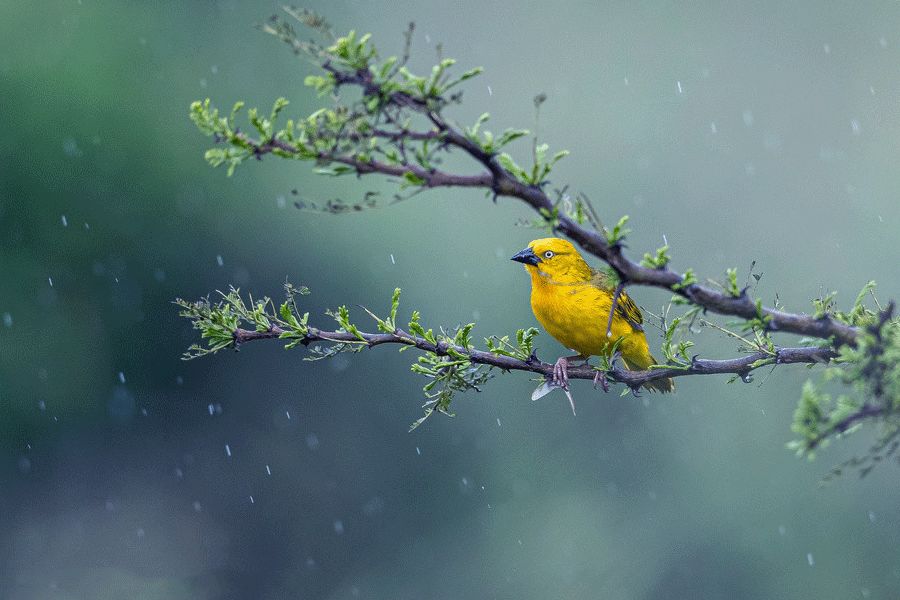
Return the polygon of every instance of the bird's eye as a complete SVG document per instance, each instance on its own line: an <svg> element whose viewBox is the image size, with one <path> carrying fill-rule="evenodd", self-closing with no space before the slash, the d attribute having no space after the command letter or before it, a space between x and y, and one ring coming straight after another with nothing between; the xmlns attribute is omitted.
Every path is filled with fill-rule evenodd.
<svg viewBox="0 0 900 600"><path fill-rule="evenodd" d="M554 255L555 254L551 251L549 250L544 253L544 257L548 259L552 258Z"/></svg>

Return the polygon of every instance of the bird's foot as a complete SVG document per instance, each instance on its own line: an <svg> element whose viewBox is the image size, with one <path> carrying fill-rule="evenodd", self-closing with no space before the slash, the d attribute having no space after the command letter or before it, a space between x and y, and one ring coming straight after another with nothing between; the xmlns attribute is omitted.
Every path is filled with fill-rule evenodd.
<svg viewBox="0 0 900 600"><path fill-rule="evenodd" d="M604 392L609 393L609 383L605 372L601 370L597 370L593 380L593 386L595 390L598 384L600 385Z"/></svg>
<svg viewBox="0 0 900 600"><path fill-rule="evenodd" d="M568 366L568 357L560 357L554 365L553 369L552 382L559 387L563 388L564 390L568 390L568 376L567 372Z"/></svg>

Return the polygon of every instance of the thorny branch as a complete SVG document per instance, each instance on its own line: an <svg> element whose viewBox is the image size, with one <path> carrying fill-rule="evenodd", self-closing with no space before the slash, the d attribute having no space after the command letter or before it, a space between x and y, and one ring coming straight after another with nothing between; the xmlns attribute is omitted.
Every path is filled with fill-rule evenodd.
<svg viewBox="0 0 900 600"><path fill-rule="evenodd" d="M744 376L756 369L773 364L826 363L837 355L832 349L812 347L776 348L774 357L767 353L759 352L732 359L716 360L695 358L687 368L662 368L645 371L630 371L616 367L606 373L612 381L624 384L635 390L645 383L659 379L692 375L733 374ZM540 360L533 355L526 361L489 352L453 345L446 342L433 343L400 330L395 333L350 333L343 331L328 331L310 328L300 343L305 346L315 342L326 342L361 343L370 348L385 344L397 344L410 346L442 356L449 356L449 350L468 357L472 363L486 365L506 371L525 371L547 376L552 376L554 365ZM285 332L283 328L273 327L266 331L257 331L239 328L234 331L234 347L238 348L246 342L268 339L279 339ZM598 371L591 365L571 366L568 371L569 379L580 379L593 380Z"/></svg>

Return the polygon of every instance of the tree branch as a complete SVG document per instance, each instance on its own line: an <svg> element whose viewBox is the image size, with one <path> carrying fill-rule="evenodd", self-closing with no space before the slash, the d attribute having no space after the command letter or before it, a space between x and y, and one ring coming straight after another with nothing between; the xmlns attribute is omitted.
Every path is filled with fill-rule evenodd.
<svg viewBox="0 0 900 600"><path fill-rule="evenodd" d="M825 364L836 356L836 352L828 348L810 347L776 348L774 356L764 352L758 352L735 358L718 360L694 358L689 366L659 368L646 371L632 371L616 368L606 373L610 379L636 389L649 382L661 379L694 375L733 374L744 377L753 370L770 365L800 363ZM450 351L467 356L471 363L490 366L506 371L524 371L552 377L554 365L539 360L534 356L526 361L485 351L462 347L445 342L433 343L423 338L411 335L398 329L395 333L352 333L341 331L327 331L310 327L300 343L305 346L317 342L333 342L359 344L369 347L390 344L410 346L442 356L451 356ZM234 331L234 347L238 348L246 342L279 338L286 330L273 325L268 331L257 331L239 328ZM594 380L598 370L589 365L569 367L568 374L569 379Z"/></svg>

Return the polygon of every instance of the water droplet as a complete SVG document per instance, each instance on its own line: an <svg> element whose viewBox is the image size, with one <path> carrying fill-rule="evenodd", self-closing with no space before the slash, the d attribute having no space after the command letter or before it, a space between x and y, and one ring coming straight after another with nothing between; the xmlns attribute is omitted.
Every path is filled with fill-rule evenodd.
<svg viewBox="0 0 900 600"><path fill-rule="evenodd" d="M267 464L265 468L266 468L267 475L271 476L272 473L269 465Z"/></svg>
<svg viewBox="0 0 900 600"><path fill-rule="evenodd" d="M750 373L746 373L741 376L741 380L745 383L751 383L753 380L753 375Z"/></svg>
<svg viewBox="0 0 900 600"><path fill-rule="evenodd" d="M498 427L501 427L501 422L499 416L496 420Z"/></svg>
<svg viewBox="0 0 900 600"><path fill-rule="evenodd" d="M63 143L63 151L67 156L72 157L79 157L83 154L78 145L75 139L71 138L67 138Z"/></svg>
<svg viewBox="0 0 900 600"><path fill-rule="evenodd" d="M53 287L53 282L52 277L48 277L48 280L50 287Z"/></svg>
<svg viewBox="0 0 900 600"><path fill-rule="evenodd" d="M125 382L125 377L124 372L120 371L118 374L118 378L120 382L124 384Z"/></svg>
<svg viewBox="0 0 900 600"><path fill-rule="evenodd" d="M419 447L417 445L416 449L417 455L421 455L421 451Z"/></svg>
<svg viewBox="0 0 900 600"><path fill-rule="evenodd" d="M68 226L68 223L66 215L61 215L61 221L63 226L66 227Z"/></svg>
<svg viewBox="0 0 900 600"><path fill-rule="evenodd" d="M230 445L226 444L225 446L225 450L227 457L231 457L232 455L231 448L230 450Z"/></svg>
<svg viewBox="0 0 900 600"><path fill-rule="evenodd" d="M251 504L255 504L254 496L250 495L249 498Z"/></svg>
<svg viewBox="0 0 900 600"><path fill-rule="evenodd" d="M30 472L32 464L29 458L25 456L19 458L17 465L18 469L22 474L26 474Z"/></svg>
<svg viewBox="0 0 900 600"><path fill-rule="evenodd" d="M384 507L384 502L382 498L375 496L365 503L362 508L363 512L366 516L373 516L383 511Z"/></svg>
<svg viewBox="0 0 900 600"><path fill-rule="evenodd" d="M677 85L678 93L682 95L683 91L681 80L677 81Z"/></svg>
<svg viewBox="0 0 900 600"><path fill-rule="evenodd" d="M807 553L806 557L808 562L809 566L813 567L815 563L814 558L812 553Z"/></svg>
<svg viewBox="0 0 900 600"><path fill-rule="evenodd" d="M488 85L487 88L489 96L492 96L493 94L492 89L490 85Z"/></svg>
<svg viewBox="0 0 900 600"><path fill-rule="evenodd" d="M710 125L710 129L712 134L716 134L717 132L717 126L715 122L711 122Z"/></svg>
<svg viewBox="0 0 900 600"><path fill-rule="evenodd" d="M286 418L289 420L291 420L291 415L289 411L285 411Z"/></svg>
<svg viewBox="0 0 900 600"><path fill-rule="evenodd" d="M218 266L222 267L224 263L221 255L217 255L216 258L216 259Z"/></svg>
<svg viewBox="0 0 900 600"><path fill-rule="evenodd" d="M344 532L344 528L343 524L341 520L335 520L333 525L334 527L335 533L338 535L342 535Z"/></svg>
<svg viewBox="0 0 900 600"><path fill-rule="evenodd" d="M396 263L394 255L391 252L390 257L390 258L392 265L395 265Z"/></svg>

